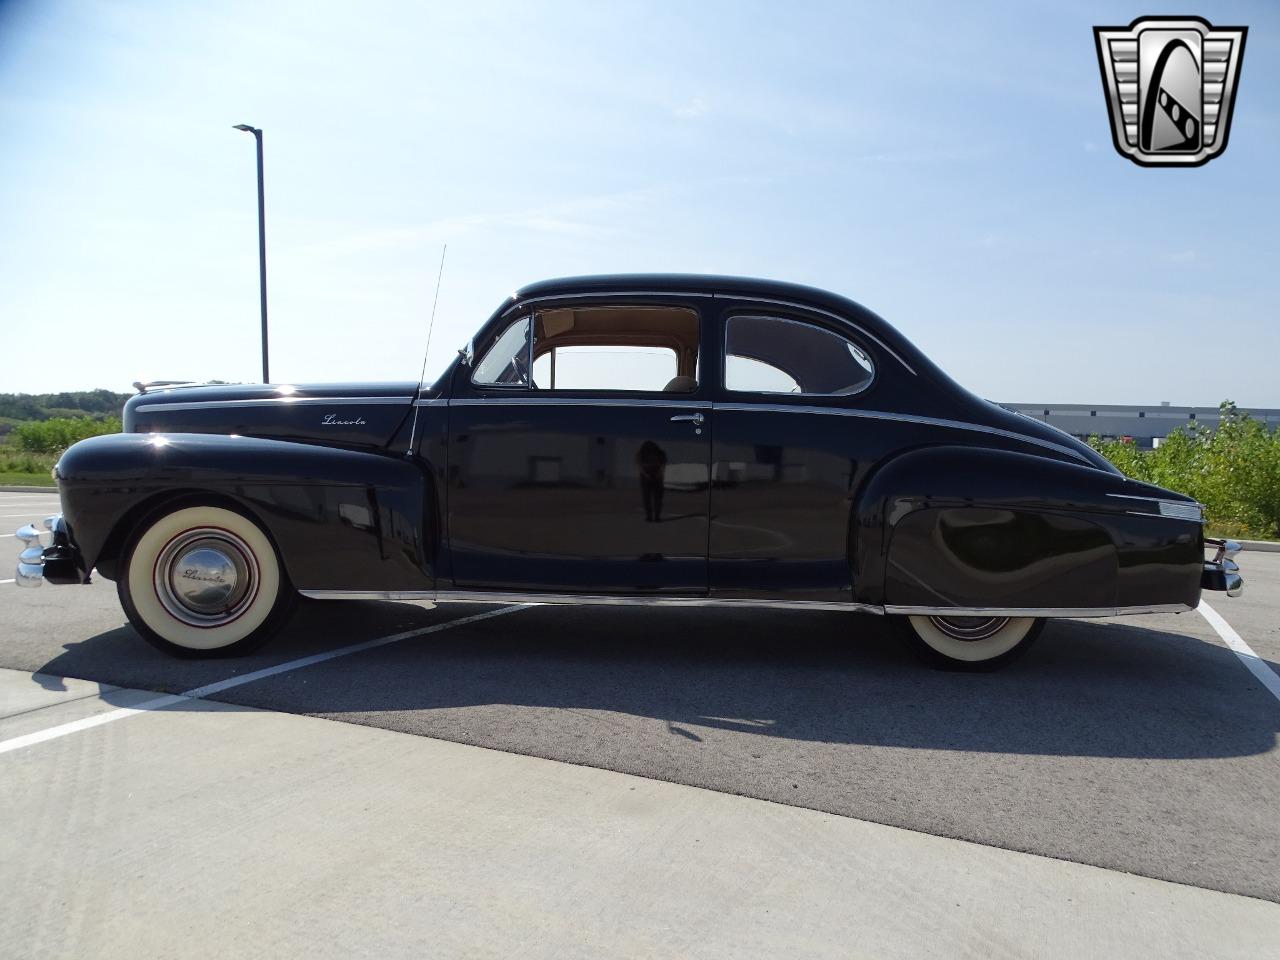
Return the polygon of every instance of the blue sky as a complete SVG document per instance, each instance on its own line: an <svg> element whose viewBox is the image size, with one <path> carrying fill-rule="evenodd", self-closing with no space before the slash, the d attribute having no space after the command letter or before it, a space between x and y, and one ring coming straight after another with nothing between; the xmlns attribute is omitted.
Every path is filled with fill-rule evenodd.
<svg viewBox="0 0 1280 960"><path fill-rule="evenodd" d="M975 393L1006 401L1280 404L1280 6L1263 3L1200 3L1193 11L1113 4L521 3L0 3L0 390L122 389L136 378L256 379L259 370L253 138L230 128L241 121L265 128L273 380L417 379L441 244L450 245L428 367L433 374L515 286L544 277L599 272L667 270L768 276L822 286L850 296L886 317ZM1225 155L1197 170L1143 170L1113 152L1090 27L1148 14L1185 12L1250 29L1230 143Z"/></svg>

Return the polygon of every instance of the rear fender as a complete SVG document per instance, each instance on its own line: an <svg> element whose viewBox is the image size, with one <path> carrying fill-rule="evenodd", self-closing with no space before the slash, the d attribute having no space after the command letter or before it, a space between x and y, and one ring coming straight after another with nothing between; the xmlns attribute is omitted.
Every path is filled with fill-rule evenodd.
<svg viewBox="0 0 1280 960"><path fill-rule="evenodd" d="M851 554L856 599L865 603L915 607L957 607L1109 609L1128 603L1186 603L1188 577L1199 568L1201 527L1191 522L1131 516L1129 494L1152 489L1109 473L1063 461L995 449L951 446L916 449L890 460L869 479L856 504ZM1153 553L1172 576L1153 577L1137 590L1126 590L1127 568L1149 563Z"/></svg>

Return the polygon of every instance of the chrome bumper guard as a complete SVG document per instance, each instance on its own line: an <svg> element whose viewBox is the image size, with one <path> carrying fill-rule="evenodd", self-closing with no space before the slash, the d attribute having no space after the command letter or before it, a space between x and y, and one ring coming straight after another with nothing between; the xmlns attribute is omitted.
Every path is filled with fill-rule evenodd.
<svg viewBox="0 0 1280 960"><path fill-rule="evenodd" d="M1222 591L1232 598L1240 596L1244 588L1244 581L1239 572L1239 567L1233 558L1243 549L1236 541L1205 538L1205 544L1215 546L1217 549L1213 560L1204 562L1201 584L1202 590Z"/></svg>
<svg viewBox="0 0 1280 960"><path fill-rule="evenodd" d="M15 582L20 587L38 587L47 579L55 583L77 583L81 580L75 561L75 549L70 543L65 522L61 514L46 517L40 527L30 523L16 531L16 536L25 546L19 557Z"/></svg>

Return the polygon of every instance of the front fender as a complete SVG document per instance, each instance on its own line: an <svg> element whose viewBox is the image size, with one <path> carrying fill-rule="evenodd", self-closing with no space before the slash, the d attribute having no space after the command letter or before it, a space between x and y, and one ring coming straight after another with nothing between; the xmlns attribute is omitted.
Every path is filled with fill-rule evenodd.
<svg viewBox="0 0 1280 960"><path fill-rule="evenodd" d="M116 434L86 439L66 450L56 468L65 519L85 577L96 564L103 575L114 579L118 554L144 516L170 498L192 498L233 504L257 519L275 542L292 583L299 589L388 590L431 590L439 544L438 513L432 476L427 465L388 455L276 440L205 434Z"/></svg>
<svg viewBox="0 0 1280 960"><path fill-rule="evenodd" d="M997 449L948 446L916 449L890 460L869 479L856 503L852 561L857 600L894 607L941 607L1104 610L1127 606L1196 603L1199 587L1192 585L1203 563L1202 530L1198 522L1136 515L1135 496L1178 496L1119 476L1072 463Z"/></svg>

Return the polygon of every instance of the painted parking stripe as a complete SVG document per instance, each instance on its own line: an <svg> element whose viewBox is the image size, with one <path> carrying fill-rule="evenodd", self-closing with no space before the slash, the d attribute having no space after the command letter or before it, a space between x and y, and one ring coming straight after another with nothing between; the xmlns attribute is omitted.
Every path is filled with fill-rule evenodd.
<svg viewBox="0 0 1280 960"><path fill-rule="evenodd" d="M426 627L353 644L212 683L177 694L160 696L131 707L121 708L0 742L0 753L13 751L143 713L158 710L181 702L199 699L242 685L330 660L383 646L403 640L435 633L526 609L531 605L518 604Z"/></svg>
<svg viewBox="0 0 1280 960"><path fill-rule="evenodd" d="M1280 701L1280 677L1240 636L1221 615L1202 599L1197 609L1242 663L1268 690L1276 699Z"/></svg>
<svg viewBox="0 0 1280 960"><path fill-rule="evenodd" d="M0 581L0 585L15 583L15 579L5 579Z"/></svg>

